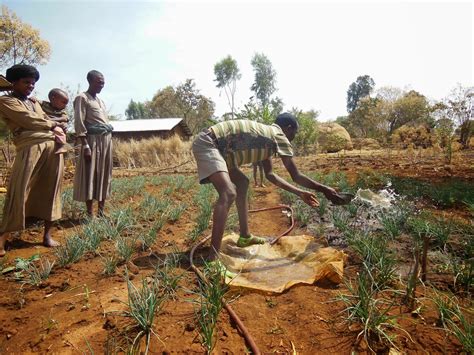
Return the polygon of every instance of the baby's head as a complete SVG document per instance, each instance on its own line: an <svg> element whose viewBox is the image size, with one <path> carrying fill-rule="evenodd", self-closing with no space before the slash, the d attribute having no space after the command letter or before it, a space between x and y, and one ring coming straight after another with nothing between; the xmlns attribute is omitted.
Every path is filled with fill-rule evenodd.
<svg viewBox="0 0 474 355"><path fill-rule="evenodd" d="M65 109L69 101L68 95L64 90L57 88L55 88L50 91L48 95L50 103L53 108L57 110L61 110Z"/></svg>

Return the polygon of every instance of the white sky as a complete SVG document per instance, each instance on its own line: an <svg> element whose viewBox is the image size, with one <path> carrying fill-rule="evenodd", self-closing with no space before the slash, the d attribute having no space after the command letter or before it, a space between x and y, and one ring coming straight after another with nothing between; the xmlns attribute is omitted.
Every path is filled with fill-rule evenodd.
<svg viewBox="0 0 474 355"><path fill-rule="evenodd" d="M328 120L346 114L346 93L349 86L360 75L369 74L374 80L377 88L388 85L416 90L433 99L442 99L458 83L473 86L473 2L362 2L278 1L212 2L194 1L168 2L10 1L2 1L23 20L41 31L41 36L49 41L52 47L52 57L47 65L39 67L41 78L37 85L38 93L45 97L49 89L63 83L74 88L79 84L86 90L85 74L92 68L104 72L106 85L101 95L113 114L123 114L130 100L141 101L151 99L157 90L169 85L176 85L188 78L193 78L201 92L216 102L216 115L229 111L225 95L215 87L213 68L215 63L229 54L237 60L242 76L237 88L237 107L242 107L252 95L250 87L254 79L250 61L255 52L264 53L271 61L277 73L277 95L283 99L286 109L297 107L304 110L315 109L321 112L320 120Z"/></svg>

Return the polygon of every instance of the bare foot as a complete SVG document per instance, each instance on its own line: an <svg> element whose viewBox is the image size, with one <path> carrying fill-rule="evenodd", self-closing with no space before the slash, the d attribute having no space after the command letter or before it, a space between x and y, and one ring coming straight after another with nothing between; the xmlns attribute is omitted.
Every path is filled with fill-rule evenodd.
<svg viewBox="0 0 474 355"><path fill-rule="evenodd" d="M5 249L6 239L7 239L6 234L4 234L0 236L0 257L1 257L5 256L6 253Z"/></svg>
<svg viewBox="0 0 474 355"><path fill-rule="evenodd" d="M264 188L262 187L266 187L266 185L262 183L260 186L260 187Z"/></svg>
<svg viewBox="0 0 474 355"><path fill-rule="evenodd" d="M57 247L61 245L59 244L61 243L57 242L50 237L48 238L49 237L45 238L44 237L43 244L46 247Z"/></svg>

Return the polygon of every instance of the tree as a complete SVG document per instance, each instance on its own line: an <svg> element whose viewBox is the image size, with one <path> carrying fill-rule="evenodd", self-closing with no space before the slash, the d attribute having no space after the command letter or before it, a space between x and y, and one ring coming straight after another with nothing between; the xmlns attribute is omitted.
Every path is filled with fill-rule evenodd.
<svg viewBox="0 0 474 355"><path fill-rule="evenodd" d="M374 80L368 75L364 75L358 77L355 82L350 85L347 94L347 109L348 113L352 112L356 109L359 102L363 97L369 96L373 89L375 85Z"/></svg>
<svg viewBox="0 0 474 355"><path fill-rule="evenodd" d="M349 115L347 118L341 118L339 123L344 126L353 137L382 139L386 139L398 128L406 124L422 124L429 128L434 128L434 121L431 116L432 108L426 97L415 91L404 92L399 89L391 87L385 87L378 90L375 98L366 96L358 101L357 106Z"/></svg>
<svg viewBox="0 0 474 355"><path fill-rule="evenodd" d="M472 119L474 115L474 87L464 87L460 84L452 90L450 94L445 100L445 104L447 108L447 114L450 119L458 125L460 133L460 142L464 148L468 148L470 137L472 133Z"/></svg>
<svg viewBox="0 0 474 355"><path fill-rule="evenodd" d="M151 117L147 103L137 102L131 100L125 112L126 118L127 120L136 119L144 119L151 118Z"/></svg>
<svg viewBox="0 0 474 355"><path fill-rule="evenodd" d="M178 101L175 88L171 86L167 86L156 93L152 99L149 104L151 113L153 117L162 118L176 117L180 117L182 114Z"/></svg>
<svg viewBox="0 0 474 355"><path fill-rule="evenodd" d="M249 101L240 112L236 113L236 118L241 119L254 120L266 124L273 124L278 114L282 113L284 104L281 98L277 97L271 100L268 104L263 106L259 103L255 102L252 96Z"/></svg>
<svg viewBox="0 0 474 355"><path fill-rule="evenodd" d="M393 133L398 128L408 123L417 124L424 124L430 127L434 127L434 122L430 117L431 108L425 96L413 90L411 90L395 101L391 107L391 112L387 113L388 130L389 134Z"/></svg>
<svg viewBox="0 0 474 355"><path fill-rule="evenodd" d="M314 110L312 110L305 112L296 108L292 108L291 112L296 118L299 124L298 132L292 144L298 152L304 154L308 154L310 150L316 143L318 138L317 119L319 112Z"/></svg>
<svg viewBox="0 0 474 355"><path fill-rule="evenodd" d="M0 19L0 68L6 68L16 64L20 64L39 65L46 64L49 59L51 51L48 41L41 39L40 32L28 24L24 23L12 12L6 6L2 6L2 13Z"/></svg>
<svg viewBox="0 0 474 355"><path fill-rule="evenodd" d="M251 64L253 68L255 74L255 78L254 82L251 87L251 90L255 92L255 96L262 106L266 106L270 102L270 98L276 90L276 73L272 66L272 64L268 58L264 54L256 53L251 60Z"/></svg>
<svg viewBox="0 0 474 355"><path fill-rule="evenodd" d="M235 97L236 85L237 80L240 80L241 76L237 63L230 55L229 55L214 65L214 73L216 77L217 87L224 90L231 110L231 119L234 119L234 101Z"/></svg>
<svg viewBox="0 0 474 355"><path fill-rule="evenodd" d="M183 83L175 87L169 86L157 92L149 104L150 111L152 116L160 118L173 117L182 117L190 129L193 134L198 132L205 127L209 126L212 122L214 111L214 103L211 99L201 95L198 89L196 89L193 79L188 79Z"/></svg>
<svg viewBox="0 0 474 355"><path fill-rule="evenodd" d="M380 139L383 123L381 121L380 108L381 108L379 99L367 96L359 100L357 108L350 113L346 121L343 125L352 137L365 138L375 138Z"/></svg>

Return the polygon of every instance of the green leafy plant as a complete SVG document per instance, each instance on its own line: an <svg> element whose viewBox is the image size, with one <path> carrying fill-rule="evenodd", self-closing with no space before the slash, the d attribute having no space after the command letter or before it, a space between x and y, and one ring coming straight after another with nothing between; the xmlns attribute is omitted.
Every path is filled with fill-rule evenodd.
<svg viewBox="0 0 474 355"><path fill-rule="evenodd" d="M117 253L121 262L126 263L130 261L132 257L135 252L136 238L132 237L118 237L116 241L116 247Z"/></svg>
<svg viewBox="0 0 474 355"><path fill-rule="evenodd" d="M432 300L437 307L439 318L439 322L446 330L454 335L459 341L463 347L464 351L468 354L472 354L474 351L474 324L472 321L472 310L463 310L459 305L458 299L453 295L444 295L436 291ZM469 316L464 315L469 312Z"/></svg>
<svg viewBox="0 0 474 355"><path fill-rule="evenodd" d="M110 255L112 256L108 256L102 257L103 267L103 274L107 276L109 276L115 274L119 261L115 255Z"/></svg>
<svg viewBox="0 0 474 355"><path fill-rule="evenodd" d="M108 219L108 225L110 225L112 230L111 235L120 235L125 232L132 230L136 224L136 219L134 215L131 207L127 207L126 209L121 208L117 208L112 210Z"/></svg>
<svg viewBox="0 0 474 355"><path fill-rule="evenodd" d="M389 301L379 296L378 288L372 282L373 278L369 270L366 268L358 274L354 285L350 282L345 283L350 294L342 294L337 298L344 302L347 306L344 311L347 313L347 321L351 323L357 323L362 325L362 329L358 335L358 339L362 335L371 350L374 343L381 342L386 342L396 348L393 342L395 335L390 334L388 330L395 328L404 331L395 321L397 317L389 315L389 312L392 308L394 301Z"/></svg>
<svg viewBox="0 0 474 355"><path fill-rule="evenodd" d="M212 214L212 206L210 201L213 196L214 191L211 186L205 185L201 185L200 189L195 199L195 201L199 207L199 213L196 220L196 224L195 228L191 231L190 236L191 240L195 240L208 228L210 219Z"/></svg>
<svg viewBox="0 0 474 355"><path fill-rule="evenodd" d="M148 353L150 342L150 336L153 334L157 336L153 329L153 324L156 313L158 313L166 298L162 293L159 284L156 280L153 280L149 283L146 279L142 279L141 283L141 287L137 288L127 277L128 299L127 303L128 309L125 313L126 316L130 317L134 320L135 324L139 331L133 342L134 347L138 345L140 340L144 335L146 338L146 345L145 354Z"/></svg>
<svg viewBox="0 0 474 355"><path fill-rule="evenodd" d="M57 259L58 265L62 267L75 262L79 261L88 248L85 242L80 236L76 234L66 239L65 243L55 249L54 253Z"/></svg>
<svg viewBox="0 0 474 355"><path fill-rule="evenodd" d="M364 266L371 271L370 273L374 287L381 290L387 287L394 278L396 273L396 260L388 245L388 241L381 236L363 232L357 231L347 238L348 244L361 258Z"/></svg>
<svg viewBox="0 0 474 355"><path fill-rule="evenodd" d="M351 218L356 218L359 211L360 205L356 203L351 203L347 205L346 204L345 208L349 214Z"/></svg>
<svg viewBox="0 0 474 355"><path fill-rule="evenodd" d="M340 232L344 233L350 226L350 216L346 211L344 208L336 207L332 210L332 220L334 225Z"/></svg>
<svg viewBox="0 0 474 355"><path fill-rule="evenodd" d="M174 207L169 208L167 212L168 220L172 222L175 222L181 217L182 213L186 210L187 206L185 203L181 203L179 204L172 206Z"/></svg>
<svg viewBox="0 0 474 355"><path fill-rule="evenodd" d="M94 222L96 221L92 220L83 227L82 234L85 240L87 250L97 253L97 249L99 248L100 244L103 241L102 236L100 228L97 228L99 222Z"/></svg>
<svg viewBox="0 0 474 355"><path fill-rule="evenodd" d="M163 262L156 265L154 277L159 281L164 294L165 294L173 299L176 299L177 295L176 293L179 287L179 282L184 277L183 273L177 272L177 267L179 263L180 259L179 255L175 253L167 255Z"/></svg>
<svg viewBox="0 0 474 355"><path fill-rule="evenodd" d="M453 308L450 310L451 316L447 318L447 325L448 329L452 332L459 341L468 355L474 353L474 324L471 319L472 319L472 313L470 319L466 317L464 313L458 304L455 304Z"/></svg>
<svg viewBox="0 0 474 355"><path fill-rule="evenodd" d="M84 204L74 200L73 197L73 188L66 188L62 194L62 210L63 218L68 218L74 220L81 218L85 213Z"/></svg>
<svg viewBox="0 0 474 355"><path fill-rule="evenodd" d="M206 348L208 354L211 353L215 346L215 333L219 315L224 305L224 296L228 289L224 279L225 267L220 263L204 263L204 274L206 278L206 281L199 279L199 288L195 293L199 297L193 301L197 307L195 309L196 316L202 343Z"/></svg>
<svg viewBox="0 0 474 355"><path fill-rule="evenodd" d="M47 259L40 259L38 267L34 263L30 263L24 270L27 276L27 278L23 282L31 285L38 286L48 279L55 263L56 262L51 262Z"/></svg>
<svg viewBox="0 0 474 355"><path fill-rule="evenodd" d="M465 204L469 211L472 217L473 215L474 217L474 201L463 201L464 205Z"/></svg>
<svg viewBox="0 0 474 355"><path fill-rule="evenodd" d="M447 220L443 218L438 218L433 222L431 223L430 228L430 232L434 241L435 241L436 245L443 249L445 249L447 243L453 231L454 226L451 220Z"/></svg>
<svg viewBox="0 0 474 355"><path fill-rule="evenodd" d="M378 220L381 224L385 235L390 238L393 239L397 238L401 233L408 218L412 213L412 209L409 204L406 200L398 200L392 208L385 210L380 211L377 215Z"/></svg>
<svg viewBox="0 0 474 355"><path fill-rule="evenodd" d="M455 287L463 287L466 291L470 291L474 283L474 259L463 260L459 258L453 257L451 261L451 265L453 270L454 276L454 281Z"/></svg>
<svg viewBox="0 0 474 355"><path fill-rule="evenodd" d="M312 218L312 211L310 207L305 204L302 200L297 200L294 205L294 207L295 219L300 222L302 226L304 226L308 225Z"/></svg>
<svg viewBox="0 0 474 355"><path fill-rule="evenodd" d="M294 203L298 200L298 197L294 194L282 189L280 191L280 195L283 203L288 205L292 205Z"/></svg>
<svg viewBox="0 0 474 355"><path fill-rule="evenodd" d="M143 192L146 180L144 176L138 176L130 178L118 178L112 180L112 193L116 201L121 201L129 199L132 197L139 195Z"/></svg>
<svg viewBox="0 0 474 355"><path fill-rule="evenodd" d="M440 292L434 290L434 295L431 299L435 305L438 311L438 325L443 325L441 326L446 327L448 320L452 317L451 310L456 302L457 303L458 301L454 295L445 295Z"/></svg>
<svg viewBox="0 0 474 355"><path fill-rule="evenodd" d="M161 215L148 232L139 235L139 239L141 242L144 250L147 249L151 248L155 242L156 241L158 232L160 231L165 223L166 217L163 215Z"/></svg>
<svg viewBox="0 0 474 355"><path fill-rule="evenodd" d="M145 195L139 207L140 211L140 218L145 221L154 220L158 215L163 213L168 210L170 205L170 201L169 197L166 197L158 199L153 196L149 194L145 194Z"/></svg>

